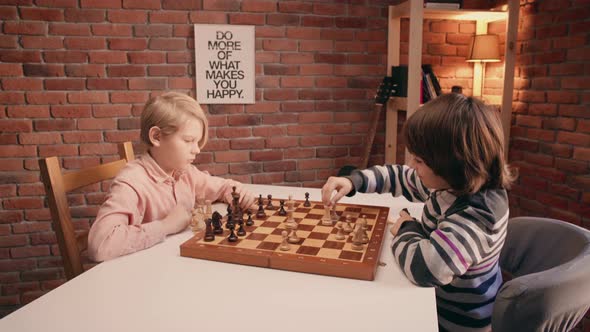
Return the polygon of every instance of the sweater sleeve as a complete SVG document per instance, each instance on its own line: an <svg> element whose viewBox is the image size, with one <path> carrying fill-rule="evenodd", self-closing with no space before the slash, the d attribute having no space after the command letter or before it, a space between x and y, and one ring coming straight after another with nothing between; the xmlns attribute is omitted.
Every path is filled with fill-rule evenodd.
<svg viewBox="0 0 590 332"><path fill-rule="evenodd" d="M202 171L191 165L189 173L191 178L192 185L195 191L195 198L203 197L208 200L215 201L222 201L226 203L231 203L230 199L233 186L241 186L241 183L232 180L210 175L208 172Z"/></svg>
<svg viewBox="0 0 590 332"><path fill-rule="evenodd" d="M130 184L120 180L115 180L112 184L109 195L101 207L90 230L88 240L88 256L95 261L103 261L134 252L150 247L164 240L166 234L162 222L158 220L142 224L145 206L140 197Z"/></svg>
<svg viewBox="0 0 590 332"><path fill-rule="evenodd" d="M384 166L376 166L363 170L354 170L348 178L352 181L355 192L371 193L375 192L380 193L390 193L396 197L402 195L411 202L423 202L428 199L430 192L422 183L414 169L404 165L388 165Z"/></svg>
<svg viewBox="0 0 590 332"><path fill-rule="evenodd" d="M477 263L478 243L481 239L477 233L478 226L466 231L460 223L447 217L438 224L437 228L428 235L420 223L416 221L409 221L403 224L393 241L392 251L395 258L405 275L414 283L421 286L439 286L448 284L457 276L463 275L472 265Z"/></svg>

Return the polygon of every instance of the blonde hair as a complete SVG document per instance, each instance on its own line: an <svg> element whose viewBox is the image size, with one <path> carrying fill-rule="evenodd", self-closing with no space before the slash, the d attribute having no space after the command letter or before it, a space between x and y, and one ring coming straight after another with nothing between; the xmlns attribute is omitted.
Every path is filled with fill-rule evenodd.
<svg viewBox="0 0 590 332"><path fill-rule="evenodd" d="M473 194L483 189L493 189L500 188L509 189L516 176L506 163L504 152L504 138L499 115L479 100L459 94L452 93L440 96L420 107L407 121L404 127L404 135L409 151L422 159L433 172L447 181L451 187L452 191L459 195L466 194Z"/></svg>
<svg viewBox="0 0 590 332"><path fill-rule="evenodd" d="M176 92L168 92L156 97L151 98L145 105L141 115L141 128L140 135L141 141L152 147L149 136L149 129L155 126L160 127L162 135L169 135L177 132L188 116L200 120L203 126L203 135L199 140L199 148L203 148L207 142L208 136L208 121L205 113L197 101L188 95Z"/></svg>

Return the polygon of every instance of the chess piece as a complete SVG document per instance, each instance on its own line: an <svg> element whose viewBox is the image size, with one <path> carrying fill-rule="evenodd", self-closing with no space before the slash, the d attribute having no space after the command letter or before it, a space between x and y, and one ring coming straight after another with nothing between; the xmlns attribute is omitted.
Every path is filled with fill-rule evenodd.
<svg viewBox="0 0 590 332"><path fill-rule="evenodd" d="M369 239L367 231L367 222L366 217L364 214L362 217L360 226L361 226L359 231L361 232L361 241L363 244L367 244L369 241Z"/></svg>
<svg viewBox="0 0 590 332"><path fill-rule="evenodd" d="M346 217L346 222L343 226L343 229L346 234L350 234L353 230L353 228L351 224L351 218L350 214L347 214Z"/></svg>
<svg viewBox="0 0 590 332"><path fill-rule="evenodd" d="M324 206L324 215L321 220L321 225L326 226L331 226L333 225L329 206Z"/></svg>
<svg viewBox="0 0 590 332"><path fill-rule="evenodd" d="M285 202L284 200L280 200L280 209L278 213L279 216L285 216L287 215L287 211L286 213L284 206Z"/></svg>
<svg viewBox="0 0 590 332"><path fill-rule="evenodd" d="M216 234L223 234L222 223L222 217L220 213L216 211L212 215L213 233Z"/></svg>
<svg viewBox="0 0 590 332"><path fill-rule="evenodd" d="M294 218L293 217L293 210L288 210L287 213L287 217L285 221L285 225L288 229L292 229L297 228L297 224Z"/></svg>
<svg viewBox="0 0 590 332"><path fill-rule="evenodd" d="M205 224L206 224L205 231L204 241L206 242L210 242L214 240L215 238L214 232L212 228L212 220L210 219L206 219Z"/></svg>
<svg viewBox="0 0 590 332"><path fill-rule="evenodd" d="M239 227L237 233L238 236L245 236L246 234L246 232L244 228L244 224L242 220L242 223L239 224Z"/></svg>
<svg viewBox="0 0 590 332"><path fill-rule="evenodd" d="M206 228L205 227L205 217L203 211L202 206L198 206L198 207L192 210L192 216L190 224L191 230L195 233L201 231Z"/></svg>
<svg viewBox="0 0 590 332"><path fill-rule="evenodd" d="M251 216L252 214L251 210L249 209L247 210L248 218L246 222L246 226L250 226L254 225L254 223Z"/></svg>
<svg viewBox="0 0 590 332"><path fill-rule="evenodd" d="M343 227L342 223L339 223L337 229L338 227L338 231L335 237L337 241L338 240L342 240L346 239L346 235L343 229Z"/></svg>
<svg viewBox="0 0 590 332"><path fill-rule="evenodd" d="M283 251L288 251L291 249L287 239L288 237L288 232L285 230L283 230L281 234L283 240L279 248Z"/></svg>
<svg viewBox="0 0 590 332"><path fill-rule="evenodd" d="M238 239L234 231L235 227L235 225L231 225L232 227L230 229L230 233L227 239L230 242L236 242Z"/></svg>
<svg viewBox="0 0 590 332"><path fill-rule="evenodd" d="M261 194L259 199L258 206L259 204L258 210L256 214L256 217L259 218L264 218L266 217L266 213L265 213L262 201Z"/></svg>
<svg viewBox="0 0 590 332"><path fill-rule="evenodd" d="M362 251L364 247L363 243L362 242L362 226L359 224L357 224L353 233L353 236L351 248L356 251Z"/></svg>
<svg viewBox="0 0 590 332"><path fill-rule="evenodd" d="M270 194L266 196L268 200L266 208L268 210L274 210L275 208L272 203L272 195Z"/></svg>
<svg viewBox="0 0 590 332"><path fill-rule="evenodd" d="M297 231L296 228L293 228L290 233L288 238L288 242L294 244L298 243L300 240L296 232Z"/></svg>
<svg viewBox="0 0 590 332"><path fill-rule="evenodd" d="M211 200L205 200L205 218L212 218L212 205Z"/></svg>
<svg viewBox="0 0 590 332"><path fill-rule="evenodd" d="M330 216L333 223L338 221L339 220L339 216L336 211L336 207L334 204L331 208L330 212Z"/></svg>
<svg viewBox="0 0 590 332"><path fill-rule="evenodd" d="M305 207L310 207L311 205L310 200L309 202L309 197L310 195L307 191L305 194L305 201L303 205Z"/></svg>

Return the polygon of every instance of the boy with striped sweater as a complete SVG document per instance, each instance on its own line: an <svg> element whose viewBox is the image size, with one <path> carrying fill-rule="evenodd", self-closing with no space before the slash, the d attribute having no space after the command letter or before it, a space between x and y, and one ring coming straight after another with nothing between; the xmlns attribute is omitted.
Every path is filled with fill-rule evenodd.
<svg viewBox="0 0 590 332"><path fill-rule="evenodd" d="M391 230L395 236L392 246L394 257L409 280L418 285L436 287L437 307L440 331L490 331L493 302L502 282L498 260L505 236L508 217L508 200L506 190L514 179L504 159L503 134L499 118L480 101L457 94L447 94L439 97L419 108L408 120L404 128L404 134L412 159L409 166L396 165L376 166L361 171L356 170L348 177L330 177L322 189L322 198L325 204L332 205L345 195L352 196L356 192L373 193L390 193L396 196L403 196L410 201L425 203L421 219L417 220L403 213Z"/></svg>

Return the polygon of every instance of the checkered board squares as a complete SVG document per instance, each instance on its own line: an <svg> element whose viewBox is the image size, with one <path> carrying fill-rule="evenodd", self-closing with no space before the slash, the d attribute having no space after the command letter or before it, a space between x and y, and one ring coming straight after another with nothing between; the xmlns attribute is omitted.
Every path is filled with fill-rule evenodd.
<svg viewBox="0 0 590 332"><path fill-rule="evenodd" d="M303 206L304 201L295 201L295 209L293 216L298 225L297 234L301 240L295 244L290 244L291 250L282 252L279 248L282 242L281 232L286 229L285 224L287 217L278 215L278 210L265 210L267 217L257 218L252 214L254 226L244 226L247 233L235 242L228 242L229 231L224 228L224 234L215 236L214 241L206 242L199 237L193 237L180 246L181 256L294 271L366 280L373 280L377 269L389 208L385 207L345 204L337 204L336 211L340 221L344 222L349 214L352 225L364 215L367 220L367 230L369 241L361 252L352 249L352 236L348 235L345 240L336 240L337 227L331 226L322 226L321 221L324 214L324 206L318 202L312 202L310 207Z"/></svg>

